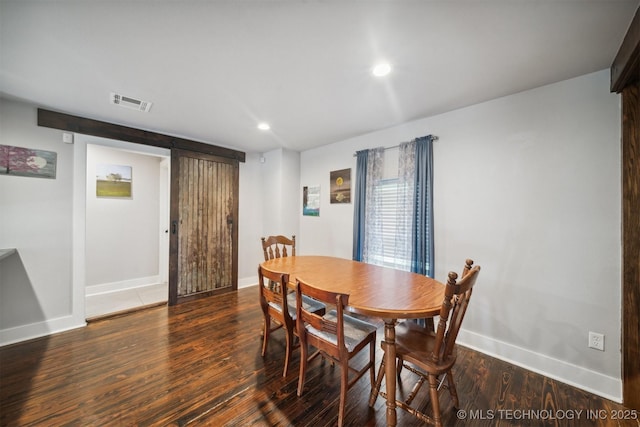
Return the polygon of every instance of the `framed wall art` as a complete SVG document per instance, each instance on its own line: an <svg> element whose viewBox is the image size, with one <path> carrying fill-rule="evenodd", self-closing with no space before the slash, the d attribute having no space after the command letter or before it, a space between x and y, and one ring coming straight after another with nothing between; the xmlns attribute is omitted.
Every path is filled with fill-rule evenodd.
<svg viewBox="0 0 640 427"><path fill-rule="evenodd" d="M351 169L343 169L330 172L330 204L341 203L351 203Z"/></svg>
<svg viewBox="0 0 640 427"><path fill-rule="evenodd" d="M123 198L132 198L132 166L104 164L98 164L96 167L96 197Z"/></svg>
<svg viewBox="0 0 640 427"><path fill-rule="evenodd" d="M303 215L308 216L319 216L320 208L320 186L303 186Z"/></svg>
<svg viewBox="0 0 640 427"><path fill-rule="evenodd" d="M29 177L47 178L56 179L57 156L56 152L5 145L0 145L0 174Z"/></svg>

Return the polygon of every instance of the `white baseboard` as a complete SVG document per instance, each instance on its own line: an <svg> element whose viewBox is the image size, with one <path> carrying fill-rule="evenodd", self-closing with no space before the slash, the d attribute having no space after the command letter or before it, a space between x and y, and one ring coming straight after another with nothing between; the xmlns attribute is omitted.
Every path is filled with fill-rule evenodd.
<svg viewBox="0 0 640 427"><path fill-rule="evenodd" d="M253 276L244 278L238 280L238 289L240 289L252 286L256 286L258 282L258 280L257 276Z"/></svg>
<svg viewBox="0 0 640 427"><path fill-rule="evenodd" d="M622 379L609 376L557 359L475 333L461 329L456 341L462 345L529 370L611 400L620 403L622 402Z"/></svg>
<svg viewBox="0 0 640 427"><path fill-rule="evenodd" d="M135 288L161 283L159 274L155 276L144 277L115 282L86 286L85 291L85 295L88 296L103 294L118 291Z"/></svg>
<svg viewBox="0 0 640 427"><path fill-rule="evenodd" d="M32 339L86 326L86 321L83 319L78 319L71 316L66 316L58 318L40 322L33 323L16 327L0 330L0 346L3 346Z"/></svg>
<svg viewBox="0 0 640 427"><path fill-rule="evenodd" d="M102 294L151 285L160 283L160 279L159 276L152 276L148 277L145 277L116 282L87 286L86 288L85 295L90 296ZM257 285L257 277L250 276L252 277L243 278L238 280L238 289L244 288Z"/></svg>

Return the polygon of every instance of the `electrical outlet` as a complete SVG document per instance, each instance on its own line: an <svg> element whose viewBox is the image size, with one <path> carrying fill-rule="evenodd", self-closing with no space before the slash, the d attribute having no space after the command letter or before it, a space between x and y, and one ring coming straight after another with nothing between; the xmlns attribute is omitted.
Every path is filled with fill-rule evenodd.
<svg viewBox="0 0 640 427"><path fill-rule="evenodd" d="M604 335L599 333L589 331L589 341L588 346L595 349L599 350L604 351Z"/></svg>

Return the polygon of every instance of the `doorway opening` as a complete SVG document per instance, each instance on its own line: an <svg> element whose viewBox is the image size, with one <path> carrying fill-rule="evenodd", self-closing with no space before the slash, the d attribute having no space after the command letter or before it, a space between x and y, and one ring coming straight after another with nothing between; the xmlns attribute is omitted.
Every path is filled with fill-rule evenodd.
<svg viewBox="0 0 640 427"><path fill-rule="evenodd" d="M85 219L84 236L85 248L84 271L85 319L90 320L155 305L166 304L168 297L170 168L170 150L87 136L84 142L86 146L85 167L86 172L84 206ZM104 184L109 187L119 184L130 189L130 193L116 194L103 190Z"/></svg>

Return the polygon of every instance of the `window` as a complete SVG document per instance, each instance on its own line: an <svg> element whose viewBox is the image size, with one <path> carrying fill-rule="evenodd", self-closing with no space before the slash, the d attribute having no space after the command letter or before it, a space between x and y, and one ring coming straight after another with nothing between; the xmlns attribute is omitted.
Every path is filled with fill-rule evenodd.
<svg viewBox="0 0 640 427"><path fill-rule="evenodd" d="M356 186L354 210L353 259L426 275L433 277L434 254L433 237L433 210L432 206L433 174L432 143L435 138L431 134L399 145L398 168L398 179L383 179L384 160L383 155L385 149L381 147L357 152L356 177Z"/></svg>
<svg viewBox="0 0 640 427"><path fill-rule="evenodd" d="M402 210L398 208L398 195L401 190L400 186L405 184L401 184L397 178L385 179L378 182L374 189L376 197L379 203L378 209L380 225L378 235L373 238L377 238L381 247L381 251L370 255L369 262L375 264L407 271L410 271L411 262L410 258L411 254L405 255L406 251L400 246L403 246L403 236L398 235L398 219L400 214L402 214ZM404 236L405 239L410 236Z"/></svg>

